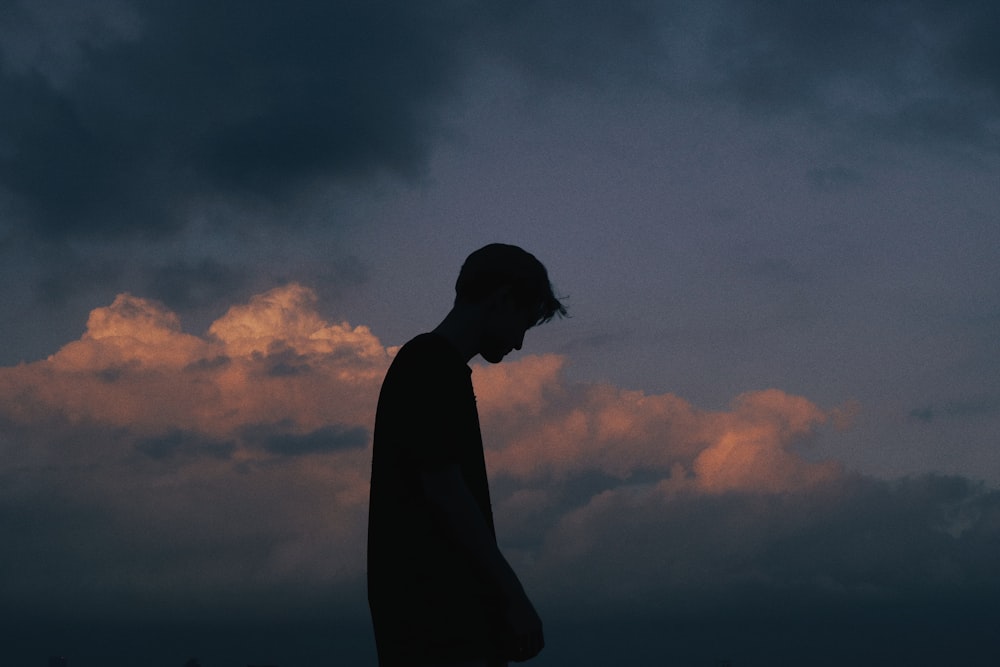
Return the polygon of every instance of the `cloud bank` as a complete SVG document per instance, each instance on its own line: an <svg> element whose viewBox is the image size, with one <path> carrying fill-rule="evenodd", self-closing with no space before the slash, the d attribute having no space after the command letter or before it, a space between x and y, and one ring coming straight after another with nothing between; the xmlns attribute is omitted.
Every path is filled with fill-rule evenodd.
<svg viewBox="0 0 1000 667"><path fill-rule="evenodd" d="M324 321L311 289L290 283L231 307L202 337L183 332L176 315L154 301L126 294L91 312L84 335L42 361L0 369L0 524L16 548L3 551L4 615L52 609L98 617L232 615L315 610L364 618L362 587L370 431L379 384L393 354L366 327ZM935 476L885 482L852 474L834 461L809 461L798 449L819 431L844 427L843 414L773 388L736 397L726 411L705 411L672 394L652 395L607 385L567 383L562 373L566 358L544 354L474 369L502 542L544 608L565 615L644 609L676 614L711 611L776 598L837 605L974 598L1000 584L994 556L1000 540L1000 494L962 479Z"/></svg>

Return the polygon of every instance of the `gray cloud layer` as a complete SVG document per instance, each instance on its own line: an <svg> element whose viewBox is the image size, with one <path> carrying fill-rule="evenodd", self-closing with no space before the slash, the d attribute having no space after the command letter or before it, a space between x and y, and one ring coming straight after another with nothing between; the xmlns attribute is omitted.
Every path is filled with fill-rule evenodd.
<svg viewBox="0 0 1000 667"><path fill-rule="evenodd" d="M767 111L802 110L868 123L909 138L940 138L995 148L1000 59L995 40L1000 18L993 3L700 3L696 9L659 3L502 3L308 2L289 7L256 0L233 7L200 3L108 2L81 9L70 3L16 3L7 11L2 34L0 181L22 223L44 238L164 234L182 226L200 201L217 197L269 202L285 201L321 180L363 180L382 171L403 176L419 172L440 130L439 110L455 96L478 60L499 60L530 78L606 84L615 80L716 95Z"/></svg>

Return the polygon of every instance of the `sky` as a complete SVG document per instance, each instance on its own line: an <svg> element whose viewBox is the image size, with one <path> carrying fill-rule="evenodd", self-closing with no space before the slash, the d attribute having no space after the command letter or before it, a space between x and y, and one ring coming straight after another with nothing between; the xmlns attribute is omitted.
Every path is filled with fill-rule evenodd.
<svg viewBox="0 0 1000 667"><path fill-rule="evenodd" d="M469 252L493 240L522 245L545 263L572 316L529 331L523 350L496 367L473 361L500 544L544 617L548 645L536 665L914 665L975 664L994 659L1000 607L1000 453L1000 6L986 1L530 1L158 3L148 0L9 0L0 7L0 528L0 624L7 664L35 666L60 653L74 665L224 665L376 664L364 593L364 547L372 421L380 381L398 346L435 326L450 308L457 269Z"/></svg>

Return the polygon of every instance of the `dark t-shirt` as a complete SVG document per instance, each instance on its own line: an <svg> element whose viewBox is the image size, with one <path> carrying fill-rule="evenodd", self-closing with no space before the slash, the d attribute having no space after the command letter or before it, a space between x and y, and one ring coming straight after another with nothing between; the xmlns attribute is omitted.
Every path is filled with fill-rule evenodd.
<svg viewBox="0 0 1000 667"><path fill-rule="evenodd" d="M444 337L431 333L418 336L399 350L384 379L376 412L368 529L368 595L380 665L415 664L422 662L475 659L495 655L498 605L494 592L474 569L468 556L446 536L437 522L421 487L420 470L456 464L492 532L493 522L478 416L469 368L457 350Z"/></svg>

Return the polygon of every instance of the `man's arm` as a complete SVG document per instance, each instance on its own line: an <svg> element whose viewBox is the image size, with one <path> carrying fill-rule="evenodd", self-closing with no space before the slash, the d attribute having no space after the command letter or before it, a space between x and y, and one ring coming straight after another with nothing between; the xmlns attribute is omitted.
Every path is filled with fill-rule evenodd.
<svg viewBox="0 0 1000 667"><path fill-rule="evenodd" d="M526 660L538 654L544 645L541 621L516 575L497 547L487 523L466 484L457 465L450 465L445 467L421 470L421 482L425 494L435 509L447 533L470 557L477 567L495 586L506 602L506 617L514 636L514 646L509 647L517 660Z"/></svg>

